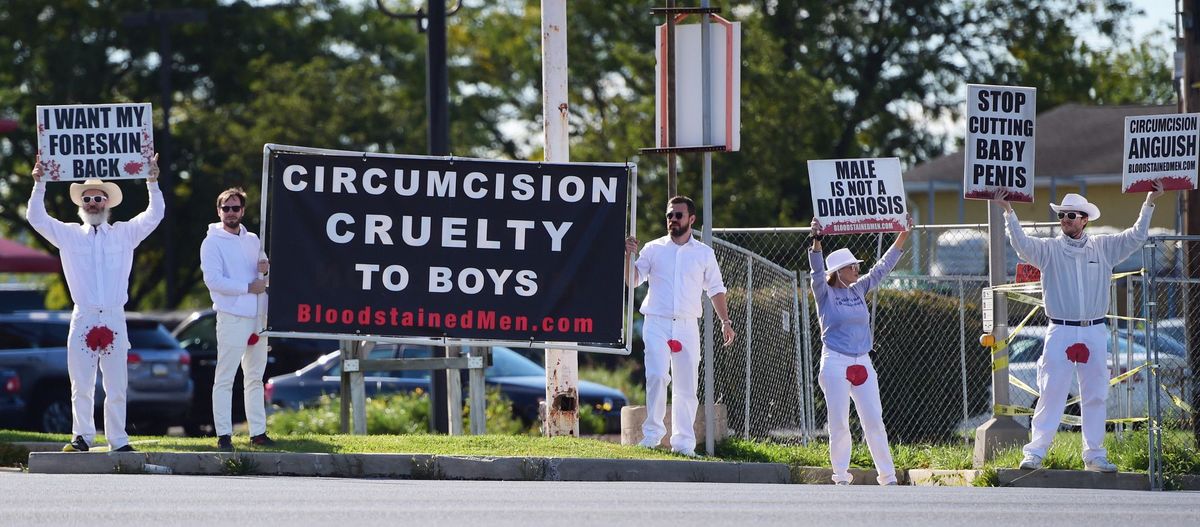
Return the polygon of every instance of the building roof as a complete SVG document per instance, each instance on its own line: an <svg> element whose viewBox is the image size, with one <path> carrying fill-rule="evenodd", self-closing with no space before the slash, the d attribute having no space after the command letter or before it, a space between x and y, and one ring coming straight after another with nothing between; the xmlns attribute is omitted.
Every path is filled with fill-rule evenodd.
<svg viewBox="0 0 1200 527"><path fill-rule="evenodd" d="M1046 181L1049 177L1064 178L1092 176L1120 176L1123 157L1124 117L1131 116L1179 113L1177 107L1172 105L1091 106L1076 104L1064 104L1038 115L1036 123L1035 181ZM964 153L960 151L919 164L904 174L905 184L934 181L959 184L963 178L964 166Z"/></svg>

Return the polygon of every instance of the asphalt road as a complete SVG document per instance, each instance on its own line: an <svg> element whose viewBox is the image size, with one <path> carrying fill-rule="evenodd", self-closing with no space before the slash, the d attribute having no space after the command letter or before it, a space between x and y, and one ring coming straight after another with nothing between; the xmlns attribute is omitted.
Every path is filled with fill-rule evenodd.
<svg viewBox="0 0 1200 527"><path fill-rule="evenodd" d="M55 475L0 472L0 526L50 525L132 525L276 525L301 526L398 525L487 527L544 525L579 526L736 525L744 527L822 524L831 525L1089 525L1197 525L1200 521L1200 493L996 488L955 488L687 483L414 481L309 478L122 475Z"/></svg>

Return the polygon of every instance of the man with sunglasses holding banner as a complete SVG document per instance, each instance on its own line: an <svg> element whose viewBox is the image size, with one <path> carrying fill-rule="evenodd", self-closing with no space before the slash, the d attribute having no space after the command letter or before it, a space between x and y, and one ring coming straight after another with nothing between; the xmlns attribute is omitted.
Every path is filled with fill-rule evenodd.
<svg viewBox="0 0 1200 527"><path fill-rule="evenodd" d="M713 248L691 237L692 225L696 219L694 201L684 195L669 199L666 215L667 235L647 243L635 262L634 288L646 281L651 285L639 311L645 316L643 328L647 400L647 415L643 425L643 440L638 444L648 448L656 448L665 436L666 390L669 383L672 390L672 419L671 450L689 457L695 457L696 438L693 426L698 406L698 368L701 358L698 320L702 315L702 292L707 291L721 326L725 346L731 344L735 335L728 312L724 285ZM626 239L626 256L638 254L638 240L632 236Z"/></svg>
<svg viewBox="0 0 1200 527"><path fill-rule="evenodd" d="M1117 467L1109 462L1103 444L1106 416L1106 401L1109 385L1107 346L1109 338L1105 317L1110 304L1110 286L1113 268L1136 251L1147 238L1155 201L1163 192L1161 183L1155 182L1154 191L1148 193L1135 226L1117 234L1090 236L1083 231L1086 225L1100 217L1100 209L1078 194L1067 194L1060 205L1049 205L1058 215L1062 234L1054 239L1032 238L1026 235L1004 192L1000 190L992 201L1004 209L1009 239L1018 256L1041 270L1046 314L1050 322L1038 367L1037 384L1040 393L1031 423L1031 441L1023 447L1024 457L1019 466L1023 469L1039 469L1060 423L1071 384L1071 372L1075 371L1080 386L1083 447L1082 456L1086 471L1115 472Z"/></svg>
<svg viewBox="0 0 1200 527"><path fill-rule="evenodd" d="M158 183L159 171L157 154L152 156L147 183L149 201L147 209L128 221L108 223L110 210L122 202L122 191L115 183L92 179L70 184L69 193L83 223L65 223L49 216L45 207L45 184L42 180L43 168L40 155L31 174L35 182L26 215L30 225L58 249L73 308L67 341L67 363L71 386L73 440L64 447L64 451L88 451L93 444L96 433L94 418L94 397L97 366L103 374L105 434L111 451L132 451L125 429L128 351L130 347L124 309L128 299L129 276L133 265L133 251L156 227L164 216L165 204Z"/></svg>
<svg viewBox="0 0 1200 527"><path fill-rule="evenodd" d="M232 451L232 389L239 364L243 371L245 412L253 445L271 446L275 443L267 436L263 380L267 359L267 339L258 334L258 315L265 311L268 261L259 238L242 225L247 199L242 188L231 188L221 192L216 201L218 222L210 224L200 252L203 279L210 292L216 314L217 358L212 395L213 416L219 451Z"/></svg>

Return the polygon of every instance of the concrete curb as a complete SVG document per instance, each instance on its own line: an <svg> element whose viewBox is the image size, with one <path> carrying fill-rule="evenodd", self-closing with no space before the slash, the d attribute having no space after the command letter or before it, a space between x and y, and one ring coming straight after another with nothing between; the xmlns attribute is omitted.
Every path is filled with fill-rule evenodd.
<svg viewBox="0 0 1200 527"><path fill-rule="evenodd" d="M792 483L801 484L813 484L830 485L834 484L832 479L833 473L832 468L809 466L792 466L790 472ZM853 478L852 485L878 485L878 472L873 469L850 468L849 472ZM896 470L897 485L908 485L908 480L907 470Z"/></svg>
<svg viewBox="0 0 1200 527"><path fill-rule="evenodd" d="M976 470L951 470L929 469L911 469L907 471L910 484L916 486L973 486L975 481L979 476L982 471Z"/></svg>
<svg viewBox="0 0 1200 527"><path fill-rule="evenodd" d="M1106 473L1072 470L1048 470L998 469L997 474L999 486L1034 488L1063 488L1125 490L1149 490L1149 479L1147 474L1139 473Z"/></svg>
<svg viewBox="0 0 1200 527"><path fill-rule="evenodd" d="M427 479L569 481L719 482L724 483L789 483L788 468L785 464L659 460L442 456L395 454L241 453L162 453L158 452L92 453L32 452L29 457L29 472L59 474L75 473L92 474L162 472L165 467L175 474L210 475L253 475Z"/></svg>

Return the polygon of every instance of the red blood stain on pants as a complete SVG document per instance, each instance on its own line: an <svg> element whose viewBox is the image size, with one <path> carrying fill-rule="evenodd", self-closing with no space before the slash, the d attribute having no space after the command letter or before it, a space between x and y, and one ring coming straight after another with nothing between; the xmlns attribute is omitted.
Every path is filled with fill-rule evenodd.
<svg viewBox="0 0 1200 527"><path fill-rule="evenodd" d="M1079 363L1087 363L1090 356L1089 348L1084 343L1075 343L1068 347L1066 351L1067 358L1072 362Z"/></svg>
<svg viewBox="0 0 1200 527"><path fill-rule="evenodd" d="M667 341L667 343L669 348L672 353L679 353L682 349L682 344L679 340L671 339Z"/></svg>
<svg viewBox="0 0 1200 527"><path fill-rule="evenodd" d="M866 368L862 365L856 365L847 366L846 371L846 379L854 386L862 385L867 380L868 374Z"/></svg>
<svg viewBox="0 0 1200 527"><path fill-rule="evenodd" d="M114 332L105 326L96 326L89 329L85 337L85 343L88 348L96 352L109 348L114 343Z"/></svg>
<svg viewBox="0 0 1200 527"><path fill-rule="evenodd" d="M256 344L259 340L259 336L255 333L251 333L248 339L247 343L252 346Z"/></svg>

